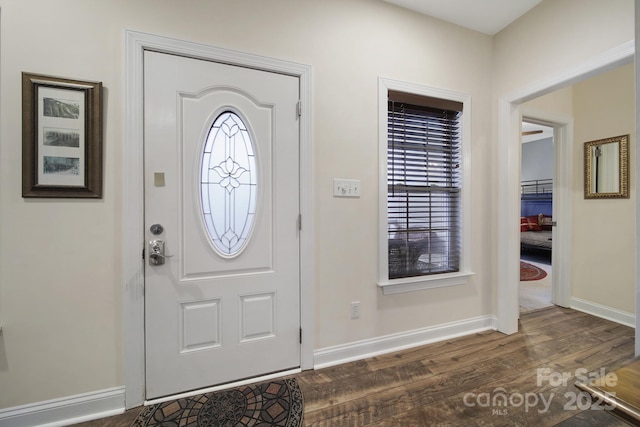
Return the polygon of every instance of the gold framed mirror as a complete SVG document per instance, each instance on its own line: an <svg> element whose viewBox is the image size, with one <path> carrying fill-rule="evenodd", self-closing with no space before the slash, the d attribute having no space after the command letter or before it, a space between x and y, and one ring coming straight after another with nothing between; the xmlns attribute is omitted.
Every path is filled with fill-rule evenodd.
<svg viewBox="0 0 640 427"><path fill-rule="evenodd" d="M629 162L628 152L629 148L629 134L615 137L587 142L584 145L584 199L617 198L629 198L629 180L628 176Z"/></svg>

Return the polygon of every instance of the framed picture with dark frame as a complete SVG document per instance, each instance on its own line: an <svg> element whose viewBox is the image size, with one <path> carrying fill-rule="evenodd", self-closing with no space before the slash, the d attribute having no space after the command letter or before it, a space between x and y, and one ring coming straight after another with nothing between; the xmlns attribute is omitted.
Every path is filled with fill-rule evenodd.
<svg viewBox="0 0 640 427"><path fill-rule="evenodd" d="M22 124L23 128L22 197L87 198L102 198L103 165L102 160L102 83L61 78L22 72Z"/></svg>

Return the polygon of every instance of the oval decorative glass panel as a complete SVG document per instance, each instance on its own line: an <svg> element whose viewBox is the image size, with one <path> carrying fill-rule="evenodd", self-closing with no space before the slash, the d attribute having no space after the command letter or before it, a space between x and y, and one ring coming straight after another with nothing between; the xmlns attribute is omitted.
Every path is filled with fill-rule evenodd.
<svg viewBox="0 0 640 427"><path fill-rule="evenodd" d="M236 113L226 110L216 118L207 135L202 156L201 171L201 190L202 211L208 235L215 249L224 257L237 256L245 247L251 234L255 218L257 193L256 162L254 146L246 125Z"/></svg>

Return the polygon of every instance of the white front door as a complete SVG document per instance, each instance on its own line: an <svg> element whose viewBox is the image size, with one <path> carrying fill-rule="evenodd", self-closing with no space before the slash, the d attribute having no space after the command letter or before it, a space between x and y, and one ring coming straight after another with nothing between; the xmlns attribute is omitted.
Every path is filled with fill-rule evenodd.
<svg viewBox="0 0 640 427"><path fill-rule="evenodd" d="M156 52L144 52L144 143L145 239L145 327L146 395L149 399L293 368L300 366L299 189L299 125L297 111L299 92L298 77Z"/></svg>

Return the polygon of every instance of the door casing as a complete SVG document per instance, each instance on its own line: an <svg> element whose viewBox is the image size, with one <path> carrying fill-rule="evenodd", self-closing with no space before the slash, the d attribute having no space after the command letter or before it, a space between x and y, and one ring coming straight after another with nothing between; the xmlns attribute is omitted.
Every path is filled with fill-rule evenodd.
<svg viewBox="0 0 640 427"><path fill-rule="evenodd" d="M142 257L144 238L143 125L143 79L144 51L149 50L225 63L295 76L299 78L301 111L300 125L300 211L302 216L300 235L300 300L302 334L301 355L301 369L312 369L314 333L313 302L313 183L311 117L311 66L305 65L161 36L125 30L125 98L124 121L125 125L124 148L123 268L124 293L125 407L130 408L144 404L145 398L144 320L144 265Z"/></svg>
<svg viewBox="0 0 640 427"><path fill-rule="evenodd" d="M570 307L570 297L571 271L570 267L572 231L570 225L570 219L572 215L571 189L573 188L573 119L561 115L522 108L523 121L539 124L554 128L553 145L553 168L554 172L553 183L553 220L559 225L554 230L552 257L552 303L559 306ZM517 288L519 282L514 284Z"/></svg>

